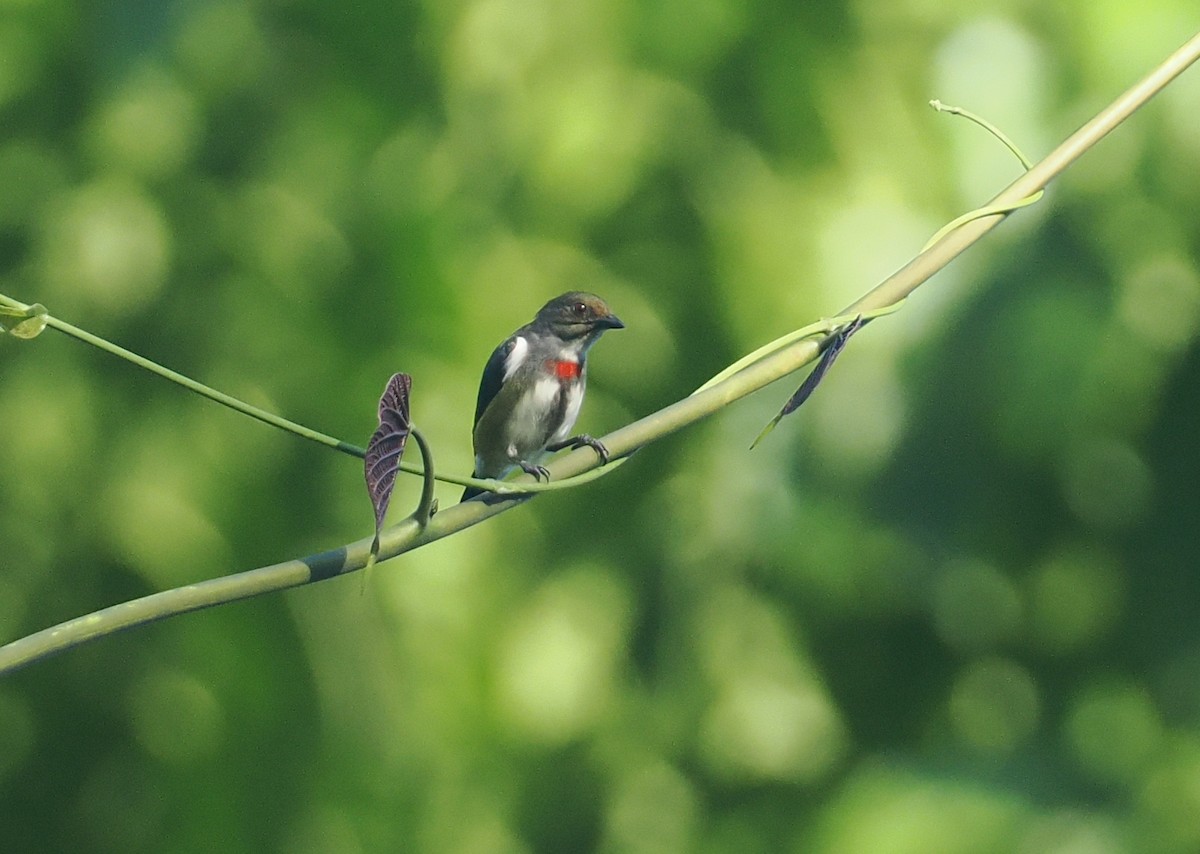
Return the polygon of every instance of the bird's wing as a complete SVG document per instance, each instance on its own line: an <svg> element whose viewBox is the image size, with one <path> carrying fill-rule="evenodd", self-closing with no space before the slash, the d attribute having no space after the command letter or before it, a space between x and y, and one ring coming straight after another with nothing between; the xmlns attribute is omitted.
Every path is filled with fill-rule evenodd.
<svg viewBox="0 0 1200 854"><path fill-rule="evenodd" d="M499 392L503 384L514 368L510 359L519 342L525 344L524 339L514 336L504 342L494 350L483 370L479 388L473 426L477 426L485 410Z"/></svg>

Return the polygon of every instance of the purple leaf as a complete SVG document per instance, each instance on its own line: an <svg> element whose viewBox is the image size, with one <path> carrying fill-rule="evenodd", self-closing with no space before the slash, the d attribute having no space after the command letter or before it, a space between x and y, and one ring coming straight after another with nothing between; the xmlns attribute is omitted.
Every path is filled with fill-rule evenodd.
<svg viewBox="0 0 1200 854"><path fill-rule="evenodd" d="M367 487L375 512L375 536L371 551L372 557L378 553L379 537L388 508L397 472L411 429L409 400L412 382L411 375L398 372L389 379L379 403L379 425L368 443L364 459L364 467Z"/></svg>

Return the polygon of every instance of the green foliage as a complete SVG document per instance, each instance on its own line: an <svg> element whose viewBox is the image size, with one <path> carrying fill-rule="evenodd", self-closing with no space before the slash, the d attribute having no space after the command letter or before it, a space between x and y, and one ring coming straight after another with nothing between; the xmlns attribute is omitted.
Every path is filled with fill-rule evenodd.
<svg viewBox="0 0 1200 854"><path fill-rule="evenodd" d="M17 851L421 851L1190 852L1199 848L1200 664L1195 557L1200 298L1198 72L1193 71L1067 173L1049 194L848 347L819 393L752 454L744 449L795 383L642 452L611 478L550 496L376 569L367 587L353 577L175 619L45 661L0 681L0 848ZM741 354L844 305L912 255L943 221L982 203L1017 173L1010 157L977 131L928 111L931 96L968 107L1000 124L1034 159L1186 38L1180 4L1154 0L1133 18L1112 4L961 6L585 0L581 2L77 4L44 0L10 5L0 23L0 289L216 387L338 437L366 442L384 380L401 369L417 380L412 414L445 472L470 473L470 420L479 370L495 343L551 295L573 287L602 293L630 327L595 356L581 428L596 434L684 395ZM232 414L53 331L28 343L0 335L0 638L5 640L130 597L332 547L370 532L360 462ZM398 480L398 506L417 506L419 478Z"/></svg>

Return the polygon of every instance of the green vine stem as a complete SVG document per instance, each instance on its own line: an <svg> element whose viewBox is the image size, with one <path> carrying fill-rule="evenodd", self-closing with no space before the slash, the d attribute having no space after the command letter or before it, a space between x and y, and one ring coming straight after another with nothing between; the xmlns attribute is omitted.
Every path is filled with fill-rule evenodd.
<svg viewBox="0 0 1200 854"><path fill-rule="evenodd" d="M45 314L46 325L108 353L114 355L213 401L270 425L352 456L362 458L366 451L362 448L295 423L198 382L188 377L51 315ZM0 305L26 312L30 307L0 293Z"/></svg>
<svg viewBox="0 0 1200 854"><path fill-rule="evenodd" d="M963 117L981 126L1008 148L1011 153L1020 161L1025 170L1032 168L1032 163L1018 146L999 128L990 122L974 113L959 107L943 104L939 99L933 99L928 104L936 111Z"/></svg>
<svg viewBox="0 0 1200 854"><path fill-rule="evenodd" d="M1040 189L1030 195L1009 205L990 205L966 212L940 228L926 243L922 250L926 250L939 241L946 235L970 221L994 215L1005 215L1023 207L1031 205L1040 200L1044 194L1044 190ZM1032 167L1032 163L1015 143L995 125L983 118L962 108L943 104L940 100L935 99L929 102L931 107L937 111L963 117L981 126L1008 148L1027 171Z"/></svg>
<svg viewBox="0 0 1200 854"><path fill-rule="evenodd" d="M422 433L414 427L411 431L412 438L416 441L422 460L422 469L423 485L417 508L414 512L412 517L420 526L424 527L435 512L435 505L434 488L438 479L435 475L432 452L430 446Z"/></svg>

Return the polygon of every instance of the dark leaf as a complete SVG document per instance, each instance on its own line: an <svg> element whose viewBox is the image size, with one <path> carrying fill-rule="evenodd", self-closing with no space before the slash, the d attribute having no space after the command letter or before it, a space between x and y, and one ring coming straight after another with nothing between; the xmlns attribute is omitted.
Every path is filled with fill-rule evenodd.
<svg viewBox="0 0 1200 854"><path fill-rule="evenodd" d="M867 321L861 315L833 332L817 364L776 416L766 425L752 444L751 448L758 444L776 425L784 417L798 409L811 395L823 379L851 336L865 325Z"/></svg>
<svg viewBox="0 0 1200 854"><path fill-rule="evenodd" d="M852 321L834 332L817 364L779 413L780 418L789 415L801 406L815 390L843 349L849 338L865 324L864 318L860 315Z"/></svg>
<svg viewBox="0 0 1200 854"><path fill-rule="evenodd" d="M378 552L379 537L388 508L396 476L411 428L409 400L412 382L411 376L403 373L397 373L390 378L379 402L379 425L368 443L364 459L364 468L368 492L375 511L376 531L371 553L373 558Z"/></svg>

